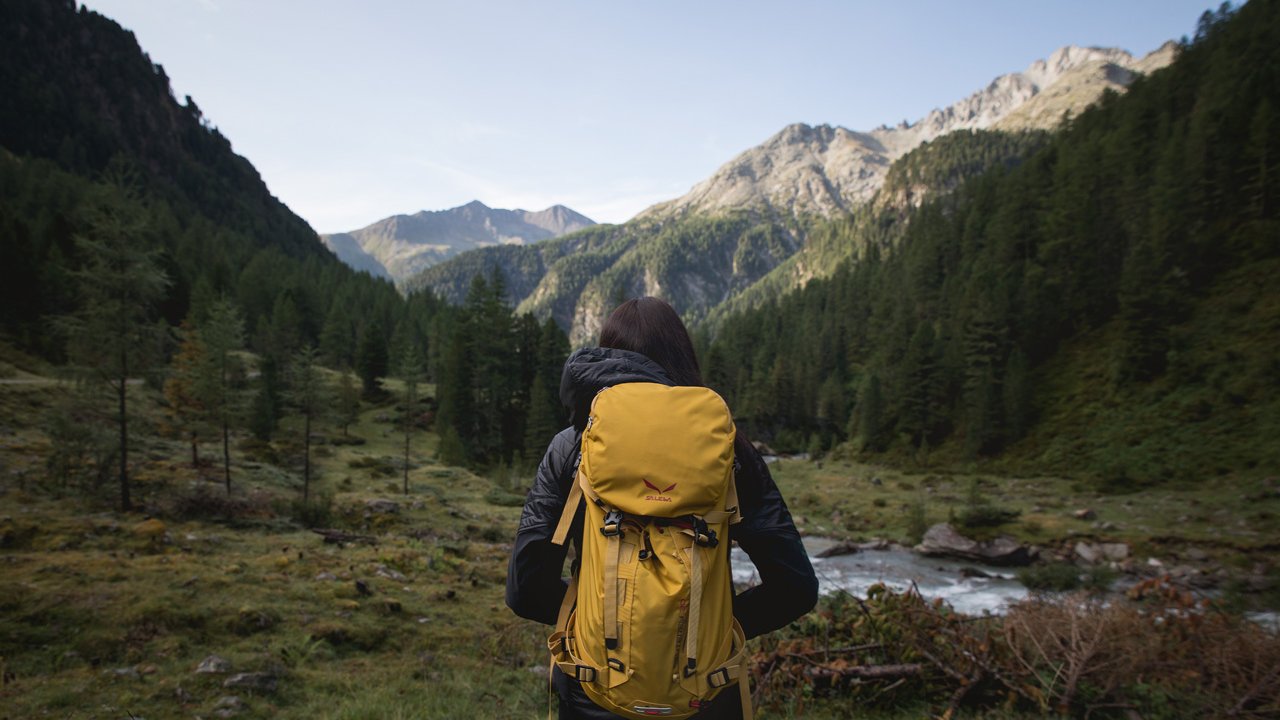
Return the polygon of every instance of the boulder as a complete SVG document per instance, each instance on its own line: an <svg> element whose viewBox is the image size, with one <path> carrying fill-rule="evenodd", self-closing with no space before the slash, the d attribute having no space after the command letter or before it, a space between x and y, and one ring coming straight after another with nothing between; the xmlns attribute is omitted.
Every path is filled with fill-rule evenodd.
<svg viewBox="0 0 1280 720"><path fill-rule="evenodd" d="M230 672L232 665L230 661L215 654L212 654L201 661L195 671L198 674L217 674Z"/></svg>
<svg viewBox="0 0 1280 720"><path fill-rule="evenodd" d="M947 522L930 527L919 544L913 549L923 555L949 557L976 561L996 566L1022 566L1030 564L1034 559L1034 555L1028 547L1007 536L1001 536L989 541L979 542L963 536Z"/></svg>
<svg viewBox="0 0 1280 720"><path fill-rule="evenodd" d="M1079 509L1073 512L1073 517L1078 520L1089 521L1095 520L1097 516L1096 512L1091 509L1086 508L1082 509Z"/></svg>
<svg viewBox="0 0 1280 720"><path fill-rule="evenodd" d="M1098 547L1104 558L1110 562L1122 562L1128 559L1130 555L1130 547L1125 543L1100 543Z"/></svg>
<svg viewBox="0 0 1280 720"><path fill-rule="evenodd" d="M850 542L839 542L819 552L814 556L817 558L827 558L858 553L861 550L858 544Z"/></svg>
<svg viewBox="0 0 1280 720"><path fill-rule="evenodd" d="M1104 554L1098 545L1084 541L1080 541L1075 544L1074 554L1086 563L1091 564L1096 564L1103 560Z"/></svg>

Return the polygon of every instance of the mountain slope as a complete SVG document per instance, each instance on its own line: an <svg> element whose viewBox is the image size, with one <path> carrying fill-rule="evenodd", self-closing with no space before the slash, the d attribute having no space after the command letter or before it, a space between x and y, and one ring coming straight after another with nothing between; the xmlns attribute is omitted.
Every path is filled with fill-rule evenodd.
<svg viewBox="0 0 1280 720"><path fill-rule="evenodd" d="M707 378L728 399L744 429L782 449L851 441L851 450L952 465L995 455L1017 473L1069 472L1115 491L1171 481L1200 485L1231 475L1262 478L1274 474L1280 459L1280 376L1273 346L1280 323L1280 297L1271 278L1280 264L1279 118L1280 88L1263 68L1276 68L1280 55L1280 1L1257 0L1236 10L1211 13L1175 63L1079 115L1015 166L986 172L905 212L910 218L897 245L873 246L865 255L771 304L729 317L705 351Z"/></svg>
<svg viewBox="0 0 1280 720"><path fill-rule="evenodd" d="M940 141L960 130L989 128L1064 82L1073 89L1042 103L1055 114L1050 122L1044 111L1033 113L1021 125L1057 126L1062 112L1077 113L1105 91L1168 63L1174 53L1167 47L1138 60L1122 50L1066 47L1019 73L1002 76L977 93L914 123L859 132L833 126L790 125L761 145L744 152L680 198L653 206L625 225L626 249L573 262L562 260L575 282L564 282L564 276L546 277L551 265L528 262L532 256L518 248L487 248L480 259L462 256L427 270L404 284L408 290L429 287L454 300L460 300L472 274L480 267L520 276L508 287L513 305L554 316L578 343L588 341L613 299L642 293L663 295L692 322L723 317L729 312L778 297L811 278L825 276L841 260L857 250L844 233L821 233L816 242L809 232L827 218L846 216L865 207L884 183L893 163L930 140ZM990 133L976 142L985 155L961 169L958 177L938 178L940 191L954 186L958 178L996 164L1010 164L1029 145L1017 135L997 142ZM917 205L933 185L917 181L910 202ZM548 252L560 259L569 256L573 241Z"/></svg>
<svg viewBox="0 0 1280 720"><path fill-rule="evenodd" d="M857 132L839 127L792 124L760 145L743 152L681 198L652 206L640 215L659 219L691 213L713 214L724 210L760 207L779 215L817 214L830 217L867 202L882 183L891 163L920 144L958 130L1003 129L1053 129L1061 119L1063 112L1076 113L1096 101L1106 88L1123 88L1137 76L1167 65L1173 58L1172 45L1168 44L1140 59L1119 49L1064 47L1020 72L999 77L985 88L948 107L936 110L914 123ZM1008 117L1016 115L1017 119L1002 125Z"/></svg>
<svg viewBox="0 0 1280 720"><path fill-rule="evenodd" d="M411 215L396 215L351 232L322 235L324 242L338 257L351 266L401 283L424 269L468 250L498 245L524 245L556 237L594 225L594 221L562 205L556 205L538 212L489 208L478 200L462 206L442 211L424 211Z"/></svg>
<svg viewBox="0 0 1280 720"><path fill-rule="evenodd" d="M75 237L94 233L91 217L106 195L122 193L132 199L124 207L138 222L137 245L156 251L170 282L158 313L175 326L193 309L224 295L238 301L250 331L277 316L304 340L315 341L330 308L337 301L362 305L364 323L378 315L387 327L400 300L389 283L373 281L346 268L325 249L313 229L271 194L256 170L202 114L193 99L175 100L164 69L151 61L130 32L111 20L69 1L8 0L0 5L0 163L0 331L22 348L56 359L63 348L62 338L50 330L49 317L67 313L77 304L75 276L82 264Z"/></svg>

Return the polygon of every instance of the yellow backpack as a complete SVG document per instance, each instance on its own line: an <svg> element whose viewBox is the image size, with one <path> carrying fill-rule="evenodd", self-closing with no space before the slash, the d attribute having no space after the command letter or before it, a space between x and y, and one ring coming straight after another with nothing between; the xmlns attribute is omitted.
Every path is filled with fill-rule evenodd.
<svg viewBox="0 0 1280 720"><path fill-rule="evenodd" d="M625 717L690 717L732 682L739 685L745 717L751 718L744 635L733 615L728 529L739 517L734 475L734 424L725 402L709 388L628 383L602 389L594 399L584 433L575 478L552 542L563 545L580 502L586 506L579 571L574 576L548 644L554 664L577 682L597 705Z"/></svg>

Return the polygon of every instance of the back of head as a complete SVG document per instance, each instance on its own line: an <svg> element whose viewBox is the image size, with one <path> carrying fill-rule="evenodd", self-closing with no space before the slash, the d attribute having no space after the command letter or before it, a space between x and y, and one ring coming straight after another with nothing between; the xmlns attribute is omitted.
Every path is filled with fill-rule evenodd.
<svg viewBox="0 0 1280 720"><path fill-rule="evenodd" d="M663 300L653 297L642 297L626 301L617 307L605 322L599 338L599 346L636 352L646 356L660 365L676 385L703 386L703 382L691 339L685 326L673 308Z"/></svg>

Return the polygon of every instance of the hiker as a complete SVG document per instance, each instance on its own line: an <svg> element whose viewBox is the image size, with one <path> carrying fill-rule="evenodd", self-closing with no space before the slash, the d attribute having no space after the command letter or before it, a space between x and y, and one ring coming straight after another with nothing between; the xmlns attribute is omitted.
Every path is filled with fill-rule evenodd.
<svg viewBox="0 0 1280 720"><path fill-rule="evenodd" d="M569 409L572 425L554 436L539 467L522 512L507 576L506 602L517 615L553 626L565 620L575 599L566 593L589 579L577 577L584 542L603 543L611 525L588 528L584 539L584 515L601 512L581 501L577 478L584 431L600 390L651 388L709 394L727 418L727 411L719 397L705 389L689 334L673 308L661 299L646 297L627 301L614 310L600 332L599 347L576 351L566 362L559 395ZM707 521L733 515L732 521L724 519L725 545L735 540L758 569L760 583L734 596L731 585L722 594L731 601L732 618L701 618L701 624L737 621L746 639L779 629L809 611L817 601L817 580L792 518L762 458L741 432L735 432L729 419L725 436L732 449L731 481L720 510L710 512ZM598 668L609 680L597 676L597 669L564 662L552 667L552 681L559 694L559 718L612 718L619 717L591 700L584 684L597 694L629 680L622 663L610 657L607 668ZM623 542L639 543L641 523L646 523L639 558L654 562L648 539L671 538L678 533L698 539L698 545L713 549L718 543L715 532L684 527L676 520L620 515ZM689 700L684 707L621 706L633 716L660 715L706 718L743 718L742 697L750 697L731 686L709 701ZM727 557L691 546L692 540L681 541L694 569L699 567L693 554L707 553L703 562L727 563ZM670 501L660 493L676 486L675 482L652 483L646 477L638 495L650 492L648 499ZM566 532L575 545L574 582L569 584L561 577L569 543L563 541ZM735 628L734 645L741 659L733 669L733 684L747 683L747 666ZM698 627L700 615L728 612L711 607L701 613L690 613L689 626ZM690 674L717 670L689 657ZM667 649L689 640L681 623L682 640L665 639ZM710 686L720 689L731 675L722 668L719 686L713 677ZM705 564L701 573L719 572L728 587L727 567L710 571ZM566 667L580 676L575 680L561 670ZM638 631L636 641L653 642ZM564 513L571 499L574 515ZM610 638L608 647L617 647L617 638ZM597 496L595 505L607 507ZM710 655L704 647L697 655Z"/></svg>

